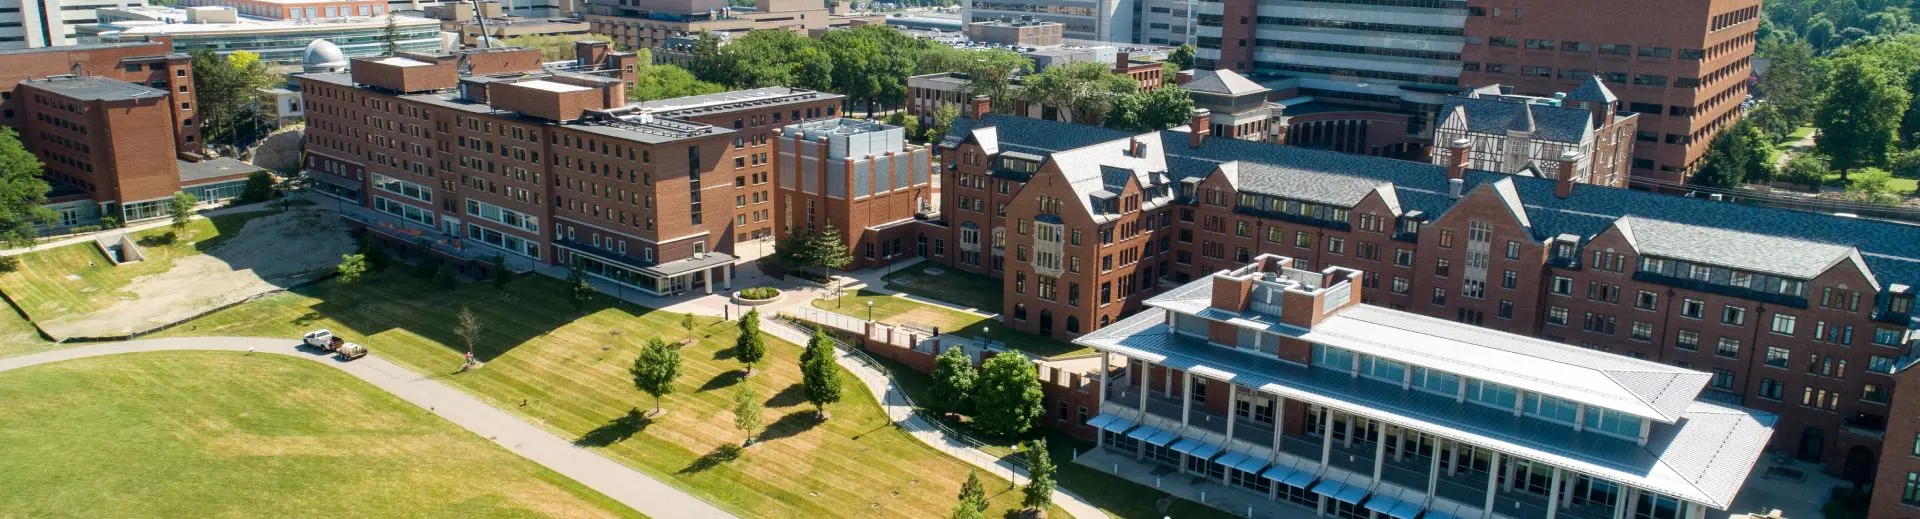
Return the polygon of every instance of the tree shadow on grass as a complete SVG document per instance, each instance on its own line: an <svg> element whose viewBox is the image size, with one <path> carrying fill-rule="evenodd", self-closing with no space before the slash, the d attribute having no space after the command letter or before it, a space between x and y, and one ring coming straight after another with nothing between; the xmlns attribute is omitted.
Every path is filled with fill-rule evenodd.
<svg viewBox="0 0 1920 519"><path fill-rule="evenodd" d="M604 447L624 440L645 430L652 422L636 409L630 409L625 415L618 417L599 427L583 435L574 441L575 445L585 447Z"/></svg>
<svg viewBox="0 0 1920 519"><path fill-rule="evenodd" d="M796 382L775 394L764 403L765 407L772 408L780 408L796 406L805 402L804 391L804 385Z"/></svg>
<svg viewBox="0 0 1920 519"><path fill-rule="evenodd" d="M721 389L735 385L744 379L744 372L740 371L726 371L712 378L697 390L697 392L704 392Z"/></svg>
<svg viewBox="0 0 1920 519"><path fill-rule="evenodd" d="M717 349L712 356L712 360L718 361L729 360L736 358L736 348L730 345Z"/></svg>
<svg viewBox="0 0 1920 519"><path fill-rule="evenodd" d="M821 424L823 422L813 410L803 410L787 414L774 422L767 425L760 435L755 438L755 443L763 443L794 436L807 431Z"/></svg>
<svg viewBox="0 0 1920 519"><path fill-rule="evenodd" d="M731 444L722 445L696 459L693 463L680 470L677 474L692 474L702 472L723 464L727 463L739 458L743 450L739 445Z"/></svg>

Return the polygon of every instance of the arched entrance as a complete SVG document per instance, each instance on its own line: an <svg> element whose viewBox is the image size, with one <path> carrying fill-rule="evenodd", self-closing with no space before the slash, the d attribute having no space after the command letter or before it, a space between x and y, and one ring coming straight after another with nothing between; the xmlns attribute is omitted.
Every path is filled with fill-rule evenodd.
<svg viewBox="0 0 1920 519"><path fill-rule="evenodd" d="M1079 322L1077 316L1070 316L1065 320L1066 332L1073 334L1078 334L1081 332Z"/></svg>
<svg viewBox="0 0 1920 519"><path fill-rule="evenodd" d="M1053 325L1051 312L1047 309L1043 309L1039 315L1039 333L1043 336L1051 336Z"/></svg>
<svg viewBox="0 0 1920 519"><path fill-rule="evenodd" d="M1807 427L1801 434L1797 458L1803 461L1818 463L1822 461L1824 445L1824 435L1822 430L1816 427Z"/></svg>
<svg viewBox="0 0 1920 519"><path fill-rule="evenodd" d="M1852 483L1856 489L1862 488L1871 483L1873 479L1876 460L1872 450L1862 445L1856 445L1849 448L1846 455L1842 473L1843 478Z"/></svg>

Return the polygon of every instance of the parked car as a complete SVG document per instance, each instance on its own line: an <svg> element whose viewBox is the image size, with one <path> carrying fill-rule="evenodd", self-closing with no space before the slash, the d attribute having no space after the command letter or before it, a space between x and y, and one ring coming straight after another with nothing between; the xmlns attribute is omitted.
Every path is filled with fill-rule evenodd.
<svg viewBox="0 0 1920 519"><path fill-rule="evenodd" d="M315 331L309 332L303 336L303 343L307 346L319 349L328 352L332 352L337 350L347 342L343 339L331 333L330 330L321 329Z"/></svg>

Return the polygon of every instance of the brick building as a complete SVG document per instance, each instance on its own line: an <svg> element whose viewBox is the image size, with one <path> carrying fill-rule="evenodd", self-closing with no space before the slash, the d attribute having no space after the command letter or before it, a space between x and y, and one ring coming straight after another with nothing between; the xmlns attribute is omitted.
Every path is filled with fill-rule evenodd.
<svg viewBox="0 0 1920 519"><path fill-rule="evenodd" d="M1251 499L1244 517L1445 517L1701 519L1729 507L1762 452L1776 419L1772 414L1718 403L1702 395L1710 374L1365 304L1362 271L1335 266L1303 270L1296 259L1264 253L1242 267L1207 274L1146 300L1149 308L1075 341L1101 352L1099 414L1084 423L1099 428L1100 455L1091 462L1139 483L1169 471L1212 480Z"/></svg>
<svg viewBox="0 0 1920 519"><path fill-rule="evenodd" d="M1472 169L1552 177L1552 163L1568 152L1578 156L1575 182L1613 187L1627 187L1639 114L1620 110L1618 100L1596 75L1569 94L1551 98L1511 95L1506 87L1497 85L1480 88L1449 100L1443 108L1434 132L1434 164L1445 164L1452 160L1449 150L1458 146L1455 141L1465 139L1470 152L1467 166Z"/></svg>
<svg viewBox="0 0 1920 519"><path fill-rule="evenodd" d="M1339 266L1359 271L1363 302L1711 373L1703 397L1779 415L1769 448L1860 479L1884 452L1911 450L1906 438L1884 441L1894 368L1910 356L1912 281L1920 278L1920 230L1879 221L1714 202L1574 183L1579 156L1553 161L1548 179L1474 170L1461 163L1435 165L1228 139L1178 129L1140 134L987 113L982 105L957 121L942 147L941 219L923 228L929 240L955 244L929 260L1001 279L1006 297L1003 318L1011 328L1059 337L1084 335L1143 309L1142 301L1174 284L1245 264L1259 254L1287 254L1302 271Z"/></svg>
<svg viewBox="0 0 1920 519"><path fill-rule="evenodd" d="M853 119L827 119L789 125L776 131L778 146L774 158L777 175L774 193L777 209L763 209L773 217L772 232L784 239L794 231L819 232L829 227L837 229L855 260L849 270L881 266L925 248L925 244L914 244L919 237L914 217L932 211L931 157L927 147L907 144L903 128ZM916 245L916 251L908 252L908 245ZM756 195L754 202L766 202Z"/></svg>
<svg viewBox="0 0 1920 519"><path fill-rule="evenodd" d="M646 293L665 294L730 286L732 267L750 240L772 236L772 131L785 123L835 117L841 96L797 89L770 88L638 103L628 103L625 91L634 71L633 54L612 52L604 42L577 42L575 72L542 71L538 50L516 48L462 51L452 54L403 53L395 57L353 60L351 73L316 73L300 75L308 120L306 174L322 183L322 190L365 209L348 213L360 225L391 240L420 245L455 260L481 265L502 254L516 270L577 264L587 273Z"/></svg>
<svg viewBox="0 0 1920 519"><path fill-rule="evenodd" d="M172 133L176 149L182 153L196 153L200 150L199 127L193 114L194 94L190 55L172 52L170 40L163 37L150 41L97 44L0 51L0 93L7 93L0 97L0 123L18 129L24 121L24 110L10 93L18 84L29 79L62 75L95 76L151 87L165 92L171 97Z"/></svg>
<svg viewBox="0 0 1920 519"><path fill-rule="evenodd" d="M1407 156L1417 155L1433 142L1431 128L1448 96L1465 89L1495 84L1511 85L1518 94L1545 97L1577 88L1591 76L1600 76L1619 94L1623 109L1641 114L1631 168L1637 187L1658 187L1683 180L1717 132L1736 121L1746 93L1760 6L1759 0L1632 1L1622 4L1575 6L1536 0L1394 0L1386 11L1375 2L1308 0L1296 10L1266 8L1251 0L1194 3L1198 68L1225 68L1253 75L1289 102L1287 114L1343 123L1360 154L1397 155L1393 147L1408 147ZM1302 145L1332 147L1291 138Z"/></svg>

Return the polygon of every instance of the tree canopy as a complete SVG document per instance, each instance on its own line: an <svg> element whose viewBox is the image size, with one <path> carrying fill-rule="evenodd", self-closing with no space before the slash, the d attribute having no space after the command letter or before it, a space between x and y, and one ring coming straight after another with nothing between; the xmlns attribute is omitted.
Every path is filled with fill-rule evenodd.
<svg viewBox="0 0 1920 519"><path fill-rule="evenodd" d="M1861 55L1839 59L1832 70L1829 92L1816 114L1814 124L1820 130L1815 143L1830 158L1834 168L1843 172L1860 167L1885 165L1902 118L1913 96L1905 90L1906 75L1897 73L1880 60Z"/></svg>
<svg viewBox="0 0 1920 519"><path fill-rule="evenodd" d="M1142 92L1136 92L1119 97L1105 123L1110 128L1139 132L1163 130L1188 123L1194 110L1194 103L1188 90L1174 85L1169 85Z"/></svg>
<svg viewBox="0 0 1920 519"><path fill-rule="evenodd" d="M1025 76L1021 90L1015 95L1016 99L1060 109L1059 120L1072 123L1093 123L1103 120L1119 98L1135 93L1138 89L1138 83L1130 77L1114 73L1105 63L1081 62L1049 67L1039 73Z"/></svg>
<svg viewBox="0 0 1920 519"><path fill-rule="evenodd" d="M1166 62L1170 63L1180 70L1186 70L1195 68L1195 46L1189 43L1184 43L1169 52Z"/></svg>
<svg viewBox="0 0 1920 519"><path fill-rule="evenodd" d="M686 69L700 80L732 88L747 88L779 85L831 91L847 96L847 106L866 105L870 108L902 106L906 100L908 76L952 71L965 74L972 80L969 95L988 95L1000 100L1008 93L1013 75L1032 69L1032 61L1018 54L998 49L957 49L910 36L886 26L867 26L831 31L818 38L809 38L784 30L755 30L726 42L704 32L689 49L693 57Z"/></svg>
<svg viewBox="0 0 1920 519"><path fill-rule="evenodd" d="M1023 507L1035 510L1046 510L1052 506L1052 495L1055 489L1056 470L1044 439L1037 439L1028 443L1024 449L1029 481L1028 485L1023 488Z"/></svg>
<svg viewBox="0 0 1920 519"><path fill-rule="evenodd" d="M227 142L234 138L240 124L251 122L258 89L272 86L276 78L256 54L242 50L233 51L225 57L205 49L192 52L192 63L194 87L199 105L195 110L199 115L203 141L210 143Z"/></svg>
<svg viewBox="0 0 1920 519"><path fill-rule="evenodd" d="M1035 367L1024 354L1016 351L998 353L984 362L974 392L974 422L981 432L1002 437L1014 437L1031 429L1044 410L1042 403L1044 396Z"/></svg>
<svg viewBox="0 0 1920 519"><path fill-rule="evenodd" d="M0 243L17 247L31 244L39 225L54 221L54 212L42 206L51 187L41 176L43 165L38 158L24 148L16 131L9 127L0 127Z"/></svg>
<svg viewBox="0 0 1920 519"><path fill-rule="evenodd" d="M1712 187L1733 187L1745 182L1761 182L1773 177L1773 166L1771 162L1771 148L1765 135L1751 121L1741 121L1718 135L1711 144L1692 180L1695 184Z"/></svg>
<svg viewBox="0 0 1920 519"><path fill-rule="evenodd" d="M737 359L746 366L747 373L751 374L753 365L763 359L766 352L766 346L759 327L759 316L757 308L749 311L742 316L739 322L740 335L737 339L734 352Z"/></svg>
<svg viewBox="0 0 1920 519"><path fill-rule="evenodd" d="M936 359L932 374L933 384L930 390L930 401L925 404L937 411L949 413L967 414L972 411L972 398L978 376L972 358L961 347L953 346L940 354Z"/></svg>
<svg viewBox="0 0 1920 519"><path fill-rule="evenodd" d="M841 383L834 360L834 348L831 340L826 334L824 330L816 329L800 358L802 377L802 386L806 400L815 406L818 414L823 418L827 416L826 405L838 402L841 398Z"/></svg>
<svg viewBox="0 0 1920 519"><path fill-rule="evenodd" d="M641 391L653 396L656 402L655 415L661 410L660 400L662 396L672 394L675 390L674 382L681 373L681 357L679 349L670 345L658 337L652 337L636 358L630 370L634 386Z"/></svg>

